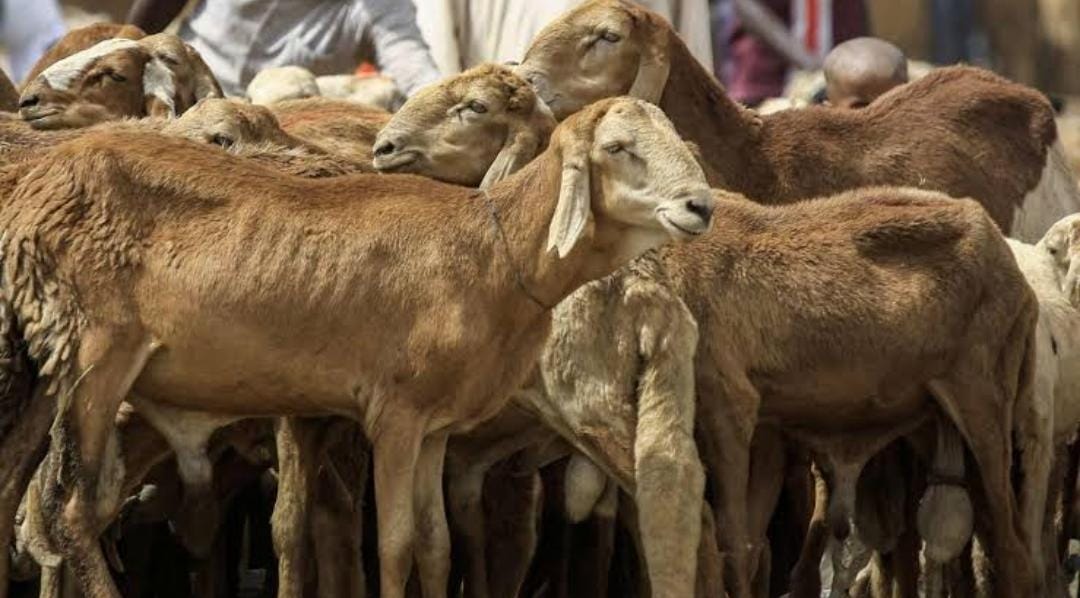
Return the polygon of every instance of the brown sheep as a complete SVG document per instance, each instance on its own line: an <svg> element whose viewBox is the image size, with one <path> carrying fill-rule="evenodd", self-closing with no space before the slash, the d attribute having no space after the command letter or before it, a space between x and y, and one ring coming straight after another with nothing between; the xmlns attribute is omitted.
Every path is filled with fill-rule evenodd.
<svg viewBox="0 0 1080 598"><path fill-rule="evenodd" d="M433 171L445 173L441 180L464 185L485 188L518 170L543 150L556 123L550 112L525 81L517 76L507 66L486 64L419 90L380 130L374 144L374 165L381 172L428 174Z"/></svg>
<svg viewBox="0 0 1080 598"><path fill-rule="evenodd" d="M138 40L146 37L146 33L134 25L110 23L95 23L86 26L70 30L43 55L37 61L24 80L23 87L30 82L34 81L40 73L53 64L106 40L116 38Z"/></svg>
<svg viewBox="0 0 1080 598"><path fill-rule="evenodd" d="M682 135L700 147L711 185L735 191L760 203L787 203L868 185L900 185L940 191L952 196L977 198L1004 232L1025 242L1036 242L1051 224L1069 213L1080 211L1080 194L1060 148L1051 105L1040 93L980 69L965 67L943 68L885 95L864 111L836 111L820 106L762 116L732 101L720 84L692 56L665 19L626 0L591 0L548 25L533 42L518 72L531 81L559 119L598 98L627 93L657 103L673 121Z"/></svg>
<svg viewBox="0 0 1080 598"><path fill-rule="evenodd" d="M100 473L113 469L106 457L116 407L130 388L137 401L226 415L347 414L361 422L373 447L383 597L402 597L414 547L425 591L445 592L448 551L441 488L442 457L448 432L477 423L497 411L534 363L549 327L548 307L590 279L605 275L650 247L706 231L712 201L699 166L659 109L630 98L600 103L559 127L548 150L521 172L484 193L410 177L360 176L317 182L299 181L174 139L144 136L89 135L54 151L21 180L17 191L0 211L5 237L6 294L41 374L56 383L61 398L57 444L74 468L61 468L43 497L59 548L91 595L116 595L97 545L98 513L115 507L95 504ZM260 312L283 329L269 336L261 334ZM649 163L650 177L643 178L637 159ZM65 222L56 237L50 222ZM318 260L297 260L297 251ZM439 322L433 329L415 322Z"/></svg>
<svg viewBox="0 0 1080 598"><path fill-rule="evenodd" d="M167 117L181 114L201 99L222 97L220 86L197 52L173 34L156 34L137 41L119 38L108 39L50 65L24 87L19 103L20 115L35 128L46 129L83 127L99 122L123 118L152 116Z"/></svg>
<svg viewBox="0 0 1080 598"><path fill-rule="evenodd" d="M320 98L307 98L276 103L271 108L284 130L295 136L338 153L358 162L370 164L373 158L372 148L379 130L389 121L392 115L384 110L336 99Z"/></svg>

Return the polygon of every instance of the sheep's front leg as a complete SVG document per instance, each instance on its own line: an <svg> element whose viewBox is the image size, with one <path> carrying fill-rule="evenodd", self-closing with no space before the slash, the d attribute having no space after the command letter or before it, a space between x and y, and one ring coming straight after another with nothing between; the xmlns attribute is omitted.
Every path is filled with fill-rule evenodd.
<svg viewBox="0 0 1080 598"><path fill-rule="evenodd" d="M446 596L450 565L450 543L448 526L445 513L443 489L443 473L448 433L439 432L424 439L420 452L415 475L415 505L418 528L416 560L425 598L438 598Z"/></svg>
<svg viewBox="0 0 1080 598"><path fill-rule="evenodd" d="M44 488L44 503L50 511L51 533L65 561L76 574L85 596L92 598L120 597L98 542L101 527L118 506L119 496L102 495L102 490L113 488L101 484L123 484L122 474L116 479L118 439L115 429L115 420L120 404L157 345L138 332L91 329L83 336L78 352L76 375L81 376L71 389L69 407L59 414L59 433L54 438L53 453ZM110 474L109 479L102 479L102 474Z"/></svg>
<svg viewBox="0 0 1080 598"><path fill-rule="evenodd" d="M414 504L416 472L424 436L424 423L416 413L406 412L381 413L376 430L368 429L373 449L373 468L376 500L380 577L381 598L404 598L406 585L412 568L416 524Z"/></svg>
<svg viewBox="0 0 1080 598"><path fill-rule="evenodd" d="M755 428L760 397L748 380L740 374L729 377L715 369L715 365L704 359L698 371L699 417L699 440L710 481L716 493L714 508L719 546L727 558L724 573L732 598L746 598L750 596L750 581L756 572L750 570L748 518L748 495L751 439Z"/></svg>

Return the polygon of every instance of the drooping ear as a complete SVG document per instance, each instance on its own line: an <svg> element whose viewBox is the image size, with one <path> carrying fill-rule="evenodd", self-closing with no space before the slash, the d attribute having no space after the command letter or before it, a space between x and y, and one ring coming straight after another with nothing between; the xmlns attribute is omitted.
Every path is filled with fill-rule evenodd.
<svg viewBox="0 0 1080 598"><path fill-rule="evenodd" d="M658 104L663 94L670 71L670 26L655 14L642 11L635 18L635 25L641 49L640 60L637 74L628 95L639 98L654 104Z"/></svg>
<svg viewBox="0 0 1080 598"><path fill-rule="evenodd" d="M162 61L150 56L144 66L143 77L143 92L145 100L145 111L148 116L163 118L174 118L183 110L178 111L177 102L177 87L174 73Z"/></svg>
<svg viewBox="0 0 1080 598"><path fill-rule="evenodd" d="M548 252L555 250L560 258L566 257L576 244L584 232L591 214L591 191L588 152L587 143L578 141L564 145L559 199L550 225L547 248Z"/></svg>
<svg viewBox="0 0 1080 598"><path fill-rule="evenodd" d="M528 119L512 119L505 143L493 162L480 185L480 189L485 189L515 173L527 164L545 148L546 142L557 123L547 106L537 98L532 111Z"/></svg>
<svg viewBox="0 0 1080 598"><path fill-rule="evenodd" d="M194 75L194 91L195 101L201 100L207 98L221 98L225 96L219 84L211 70L202 58L198 51L189 45L185 44L185 49L191 64Z"/></svg>

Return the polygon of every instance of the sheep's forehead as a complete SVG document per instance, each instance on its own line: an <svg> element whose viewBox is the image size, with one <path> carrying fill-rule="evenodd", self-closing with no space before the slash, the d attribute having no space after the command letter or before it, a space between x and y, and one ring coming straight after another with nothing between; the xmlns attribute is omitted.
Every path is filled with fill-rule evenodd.
<svg viewBox="0 0 1080 598"><path fill-rule="evenodd" d="M55 63L43 71L41 76L45 78L50 87L57 90L66 90L96 61L102 57L118 51L140 47L137 41L127 39L115 38L113 39L105 40L87 49L74 54Z"/></svg>

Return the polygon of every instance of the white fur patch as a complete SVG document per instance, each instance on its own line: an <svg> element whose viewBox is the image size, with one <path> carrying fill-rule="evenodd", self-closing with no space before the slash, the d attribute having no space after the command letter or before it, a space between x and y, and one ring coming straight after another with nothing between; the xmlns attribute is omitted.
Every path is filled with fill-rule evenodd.
<svg viewBox="0 0 1080 598"><path fill-rule="evenodd" d="M116 38L103 41L87 49L72 55L55 63L42 72L40 76L44 77L51 88L58 90L68 90L74 81L79 78L90 65L99 58L119 50L138 47L139 43L133 40Z"/></svg>
<svg viewBox="0 0 1080 598"><path fill-rule="evenodd" d="M1045 165L1038 185L1026 194L1020 208L1014 213L1010 236L1028 243L1037 243L1050 227L1061 218L1069 214L1080 212L1080 189L1072 175L1061 143L1057 140L1048 151Z"/></svg>
<svg viewBox="0 0 1080 598"><path fill-rule="evenodd" d="M144 98L155 97L169 107L172 116L177 116L177 111L175 103L176 86L172 71L162 62L155 58L146 64L143 76L143 84Z"/></svg>

